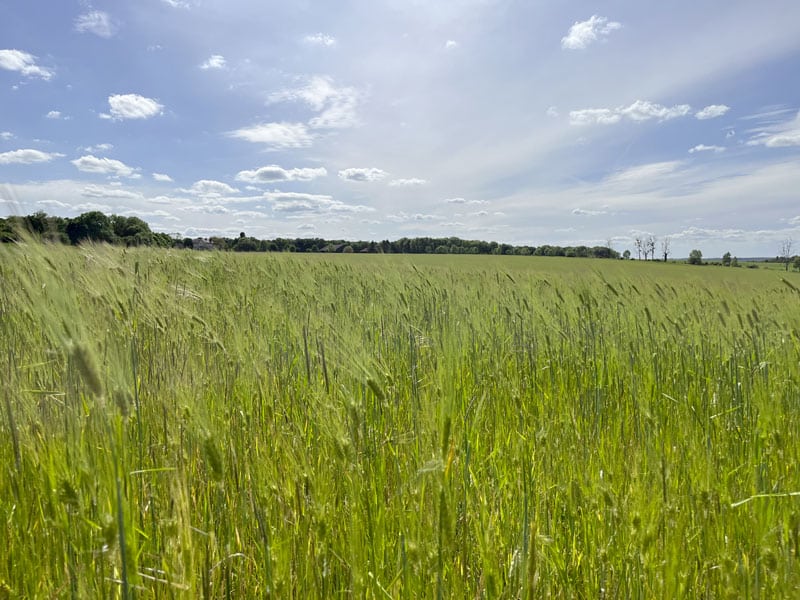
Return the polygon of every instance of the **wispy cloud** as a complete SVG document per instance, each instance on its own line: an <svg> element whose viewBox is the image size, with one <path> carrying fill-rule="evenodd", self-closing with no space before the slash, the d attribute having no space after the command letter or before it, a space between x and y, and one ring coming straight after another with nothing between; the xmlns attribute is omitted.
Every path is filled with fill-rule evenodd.
<svg viewBox="0 0 800 600"><path fill-rule="evenodd" d="M337 41L335 37L325 34L320 32L320 33L311 34L304 37L303 40L306 44L317 46L332 47L337 45Z"/></svg>
<svg viewBox="0 0 800 600"><path fill-rule="evenodd" d="M74 22L74 28L77 33L90 33L106 39L113 37L117 30L116 26L109 14L103 11L91 11L77 17Z"/></svg>
<svg viewBox="0 0 800 600"><path fill-rule="evenodd" d="M161 173L152 173L152 176L155 181L162 182L173 182L173 179L169 175Z"/></svg>
<svg viewBox="0 0 800 600"><path fill-rule="evenodd" d="M231 137L245 140L250 142L263 144L272 149L281 149L302 148L311 146L314 138L304 123L263 123L238 129L229 133Z"/></svg>
<svg viewBox="0 0 800 600"><path fill-rule="evenodd" d="M226 59L222 55L216 54L211 56L205 61L199 67L204 70L221 70L227 67Z"/></svg>
<svg viewBox="0 0 800 600"><path fill-rule="evenodd" d="M750 146L757 146L762 145L771 148L775 148L800 146L800 113L799 111L793 120L781 122L773 124L767 124L752 131L756 134L746 143Z"/></svg>
<svg viewBox="0 0 800 600"><path fill-rule="evenodd" d="M709 152L720 153L725 151L725 148L720 146L714 145L710 145L700 144L695 146L687 151L691 154L702 152Z"/></svg>
<svg viewBox="0 0 800 600"><path fill-rule="evenodd" d="M563 49L579 50L587 48L591 44L606 38L614 31L622 27L621 23L613 21L609 21L606 17L594 15L589 19L581 22L575 22L570 29L567 35L562 38L561 45Z"/></svg>
<svg viewBox="0 0 800 600"><path fill-rule="evenodd" d="M638 100L626 107L608 108L594 108L570 111L570 124L577 125L602 124L606 125L619 123L623 118L636 122L641 122L656 119L660 122L686 116L691 112L691 106L687 104L676 105L669 107L648 101Z"/></svg>
<svg viewBox="0 0 800 600"><path fill-rule="evenodd" d="M695 113L695 117L699 120L705 120L717 118L727 113L730 109L730 107L726 105L709 105Z"/></svg>
<svg viewBox="0 0 800 600"><path fill-rule="evenodd" d="M54 75L54 70L36 65L37 57L29 53L14 49L4 49L0 51L0 68L21 73L24 77L37 77L46 80L50 80Z"/></svg>
<svg viewBox="0 0 800 600"><path fill-rule="evenodd" d="M353 87L337 87L332 78L323 76L314 76L306 81L301 87L279 91L271 95L269 101L273 103L284 101L298 101L305 104L318 114L308 121L309 126L316 129L335 129L352 127L358 124L357 110L362 94Z"/></svg>
<svg viewBox="0 0 800 600"><path fill-rule="evenodd" d="M395 179L390 181L388 185L392 187L417 187L425 185L429 182L425 179L417 178L407 178L405 179Z"/></svg>

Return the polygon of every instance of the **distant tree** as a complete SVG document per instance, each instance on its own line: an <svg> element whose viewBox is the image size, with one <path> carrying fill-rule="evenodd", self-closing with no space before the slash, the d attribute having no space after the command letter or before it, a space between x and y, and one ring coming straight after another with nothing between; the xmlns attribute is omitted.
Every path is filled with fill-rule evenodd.
<svg viewBox="0 0 800 600"><path fill-rule="evenodd" d="M702 264L702 253L699 249L694 249L689 253L688 264L698 265Z"/></svg>
<svg viewBox="0 0 800 600"><path fill-rule="evenodd" d="M731 261L730 267L740 267L740 265L737 257L734 256Z"/></svg>
<svg viewBox="0 0 800 600"><path fill-rule="evenodd" d="M655 260L656 239L653 235L649 235L645 240L645 259L646 261L649 254L651 260Z"/></svg>
<svg viewBox="0 0 800 600"><path fill-rule="evenodd" d="M637 259L640 260L645 247L643 238L638 236L634 239L634 243L637 253ZM646 253L645 255L645 261L646 259Z"/></svg>
<svg viewBox="0 0 800 600"><path fill-rule="evenodd" d="M631 254L630 250L626 249L623 253L623 259L628 260L630 259L631 255Z"/></svg>
<svg viewBox="0 0 800 600"><path fill-rule="evenodd" d="M663 258L664 262L667 262L670 251L671 241L670 237L666 236L661 242L661 251Z"/></svg>
<svg viewBox="0 0 800 600"><path fill-rule="evenodd" d="M731 254L730 252L726 252L722 257L722 265L727 267L731 266L732 259Z"/></svg>
<svg viewBox="0 0 800 600"><path fill-rule="evenodd" d="M793 260L793 269L797 271L800 271L800 256L795 256Z"/></svg>
<svg viewBox="0 0 800 600"><path fill-rule="evenodd" d="M85 240L98 241L111 243L115 238L110 219L106 215L99 211L92 211L83 214L73 219L67 224L66 233L71 244L75 245Z"/></svg>
<svg viewBox="0 0 800 600"><path fill-rule="evenodd" d="M186 249L193 249L194 245L193 239L189 237L185 237L182 241L183 247Z"/></svg>
<svg viewBox="0 0 800 600"><path fill-rule="evenodd" d="M786 239L781 242L781 256L782 261L785 265L785 270L788 271L792 255L793 241L790 237Z"/></svg>

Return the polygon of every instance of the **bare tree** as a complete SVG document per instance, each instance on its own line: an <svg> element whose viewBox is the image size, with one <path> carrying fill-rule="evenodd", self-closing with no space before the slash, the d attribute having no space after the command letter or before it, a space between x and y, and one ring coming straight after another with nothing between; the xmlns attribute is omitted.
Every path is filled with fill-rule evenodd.
<svg viewBox="0 0 800 600"><path fill-rule="evenodd" d="M644 244L643 240L640 236L636 236L634 240L634 244L637 251L637 256L638 260L641 260L643 249L644 251ZM646 253L645 255L645 261L646 259Z"/></svg>
<svg viewBox="0 0 800 600"><path fill-rule="evenodd" d="M785 266L785 270L788 271L790 261L792 257L793 241L791 238L787 238L781 242L781 259Z"/></svg>
<svg viewBox="0 0 800 600"><path fill-rule="evenodd" d="M653 235L649 235L645 241L646 246L645 247L645 259L647 259L648 253L653 261L655 259L656 239Z"/></svg>
<svg viewBox="0 0 800 600"><path fill-rule="evenodd" d="M663 256L664 262L667 262L670 251L671 240L669 236L662 238L661 245L661 252Z"/></svg>

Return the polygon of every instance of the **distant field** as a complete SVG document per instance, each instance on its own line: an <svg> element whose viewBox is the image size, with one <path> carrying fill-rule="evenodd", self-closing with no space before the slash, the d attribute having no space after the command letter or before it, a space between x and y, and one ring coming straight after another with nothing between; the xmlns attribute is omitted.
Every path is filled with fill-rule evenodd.
<svg viewBox="0 0 800 600"><path fill-rule="evenodd" d="M281 598L370 597L797 598L800 586L800 274L769 270L622 261L518 257L242 254L4 245L0 250L0 389L4 398L0 421L0 549L0 597Z"/></svg>

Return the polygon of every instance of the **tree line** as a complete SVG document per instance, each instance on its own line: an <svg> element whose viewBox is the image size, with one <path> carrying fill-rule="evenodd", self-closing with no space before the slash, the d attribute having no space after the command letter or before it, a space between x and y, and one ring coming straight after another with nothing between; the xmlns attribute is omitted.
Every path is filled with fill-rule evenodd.
<svg viewBox="0 0 800 600"><path fill-rule="evenodd" d="M257 239L242 232L235 238L214 236L207 239L182 237L152 231L147 223L138 217L105 214L99 211L90 211L73 218L52 216L40 211L31 215L0 218L0 242L15 242L27 233L43 241L75 245L88 241L128 246L148 246L205 249L245 252L317 252L423 254L462 254L551 256L618 259L621 255L609 246L558 246L545 244L540 246L516 245L475 240L466 240L455 237L435 238L429 237L401 238L397 240L368 241L329 240L321 238L278 238L270 240Z"/></svg>

